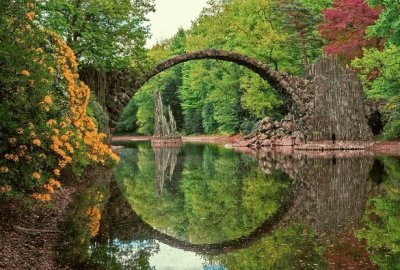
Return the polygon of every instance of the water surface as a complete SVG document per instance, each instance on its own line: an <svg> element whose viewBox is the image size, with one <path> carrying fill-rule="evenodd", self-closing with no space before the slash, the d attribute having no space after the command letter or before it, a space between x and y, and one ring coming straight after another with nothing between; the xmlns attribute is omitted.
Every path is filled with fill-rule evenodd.
<svg viewBox="0 0 400 270"><path fill-rule="evenodd" d="M294 153L289 150L240 153L222 146L207 144L186 144L178 148L152 148L148 142L134 142L121 151L121 162L115 169L112 181L92 184L79 195L71 212L62 257L74 261L73 266L78 269L233 269L400 269L400 160L389 157L376 157L364 152L320 153Z"/></svg>

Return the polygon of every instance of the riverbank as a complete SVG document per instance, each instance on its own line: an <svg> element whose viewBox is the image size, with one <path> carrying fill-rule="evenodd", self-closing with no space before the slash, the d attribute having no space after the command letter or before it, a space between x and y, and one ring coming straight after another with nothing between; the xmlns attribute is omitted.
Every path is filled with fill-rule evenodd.
<svg viewBox="0 0 400 270"><path fill-rule="evenodd" d="M396 157L400 157L400 140L396 140L394 141L380 141L374 142L376 143L367 150L371 151L377 155L387 155Z"/></svg>
<svg viewBox="0 0 400 270"><path fill-rule="evenodd" d="M70 206L81 187L89 184L93 181L101 181L111 175L111 170L103 167L88 168L80 177L76 177L69 174L62 176L63 187L55 192L52 200L49 204L30 202L25 198L2 200L0 207L0 269L14 270L30 270L34 269L47 270L69 270L70 268L59 263L59 253L62 242L63 233L61 228L65 221L70 210Z"/></svg>
<svg viewBox="0 0 400 270"><path fill-rule="evenodd" d="M51 205L40 204L30 205L24 205L24 200L12 200L7 202L0 207L0 269L13 269L17 270L30 269L53 269L66 270L70 268L57 265L57 250L61 233L59 226L64 221L68 206L72 200L72 195L75 190L73 187L65 187L55 192Z"/></svg>
<svg viewBox="0 0 400 270"><path fill-rule="evenodd" d="M243 135L239 134L234 135L212 135L190 136L182 136L183 142L210 143L227 144L233 144L238 142L243 139ZM387 155L396 157L400 157L400 140L396 140L394 141L375 141L372 146L368 147L364 150L372 153L376 155ZM115 142L118 141L149 141L151 138L151 136L114 136L111 140ZM282 148L287 148L286 146Z"/></svg>
<svg viewBox="0 0 400 270"><path fill-rule="evenodd" d="M182 136L182 141L185 142L210 143L218 143L222 144L233 143L237 142L243 138L244 137L240 134L237 134L233 135L200 135L186 136ZM122 136L113 136L112 139L113 142L122 141L149 141L151 140L151 136L130 136L124 135Z"/></svg>

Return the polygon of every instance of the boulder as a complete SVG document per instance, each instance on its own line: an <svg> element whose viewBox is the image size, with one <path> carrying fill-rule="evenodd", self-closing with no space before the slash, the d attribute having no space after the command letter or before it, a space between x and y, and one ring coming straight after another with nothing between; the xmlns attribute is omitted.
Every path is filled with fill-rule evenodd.
<svg viewBox="0 0 400 270"><path fill-rule="evenodd" d="M271 140L270 139L266 139L262 142L261 146L265 147L266 146L271 146Z"/></svg>
<svg viewBox="0 0 400 270"><path fill-rule="evenodd" d="M292 138L288 136L285 136L281 138L280 143L279 145L284 146L293 146L294 142L294 138L293 140Z"/></svg>
<svg viewBox="0 0 400 270"><path fill-rule="evenodd" d="M282 128L288 131L293 131L295 130L293 121L284 121L282 124Z"/></svg>

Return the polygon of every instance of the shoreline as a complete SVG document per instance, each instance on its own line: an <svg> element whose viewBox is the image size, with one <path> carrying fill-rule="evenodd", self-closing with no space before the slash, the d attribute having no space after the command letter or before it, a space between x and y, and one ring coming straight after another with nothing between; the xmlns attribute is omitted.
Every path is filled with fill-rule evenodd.
<svg viewBox="0 0 400 270"><path fill-rule="evenodd" d="M106 181L111 174L111 169L104 167L88 167L84 173L80 176L73 176L70 172L62 175L63 185L60 189L56 190L51 201L48 203L29 202L25 197L20 197L3 202L0 206L0 269L21 270L41 269L62 270L71 270L72 268L60 261L59 254L63 244L63 237L65 234L62 228L67 219L70 209L83 187L97 181Z"/></svg>
<svg viewBox="0 0 400 270"><path fill-rule="evenodd" d="M367 151L372 153L377 156L384 155L396 157L400 157L400 140L396 140L392 141L372 141L373 145L366 147L365 149L355 150L353 151ZM233 135L210 135L188 136L182 136L182 141L185 142L207 143L228 144L232 144L237 142L243 139L243 135L239 134ZM116 136L112 138L112 142L123 141L150 141L152 136ZM273 149L288 148L284 146L279 146L277 147L269 147L261 148L266 150ZM332 150L309 150L309 152L328 152ZM242 148L245 149L253 149L249 147L231 147L238 149ZM303 152L306 150L298 149L300 150L295 149L295 151ZM333 150L339 152L348 150Z"/></svg>
<svg viewBox="0 0 400 270"><path fill-rule="evenodd" d="M69 266L63 266L57 263L59 242L63 233L60 230L60 226L65 220L69 205L73 200L76 189L73 187L65 186L55 192L50 205L37 203L34 205L25 205L24 198L19 200L11 200L0 207L0 269L46 269L69 270ZM24 209L21 211L21 204Z"/></svg>
<svg viewBox="0 0 400 270"><path fill-rule="evenodd" d="M219 143L221 144L234 143L242 139L243 135L239 134L235 134L233 135L204 135L186 136L182 136L182 142L188 142L209 143ZM126 142L133 141L131 142L138 141L150 141L152 137L150 136L142 136L138 135L138 136L135 135L131 136L127 135L123 135L121 136L112 136L112 138L111 142L124 141L128 141Z"/></svg>

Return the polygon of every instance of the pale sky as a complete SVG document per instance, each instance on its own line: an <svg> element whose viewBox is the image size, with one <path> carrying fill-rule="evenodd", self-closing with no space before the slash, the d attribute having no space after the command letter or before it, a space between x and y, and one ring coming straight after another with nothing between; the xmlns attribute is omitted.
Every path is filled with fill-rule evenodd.
<svg viewBox="0 0 400 270"><path fill-rule="evenodd" d="M158 242L160 246L160 250L155 254L151 256L149 261L150 265L155 267L158 270L202 270L204 265L206 264L206 261L198 255L197 256L194 252L190 252L171 247L160 242ZM167 1L163 0L161 1Z"/></svg>
<svg viewBox="0 0 400 270"><path fill-rule="evenodd" d="M199 15L205 5L206 7L207 0L155 0L156 7L156 12L149 14L151 29L152 38L147 41L146 47L150 48L158 42L156 41L161 41L174 35L180 27L187 29L191 27L191 22L195 20Z"/></svg>

